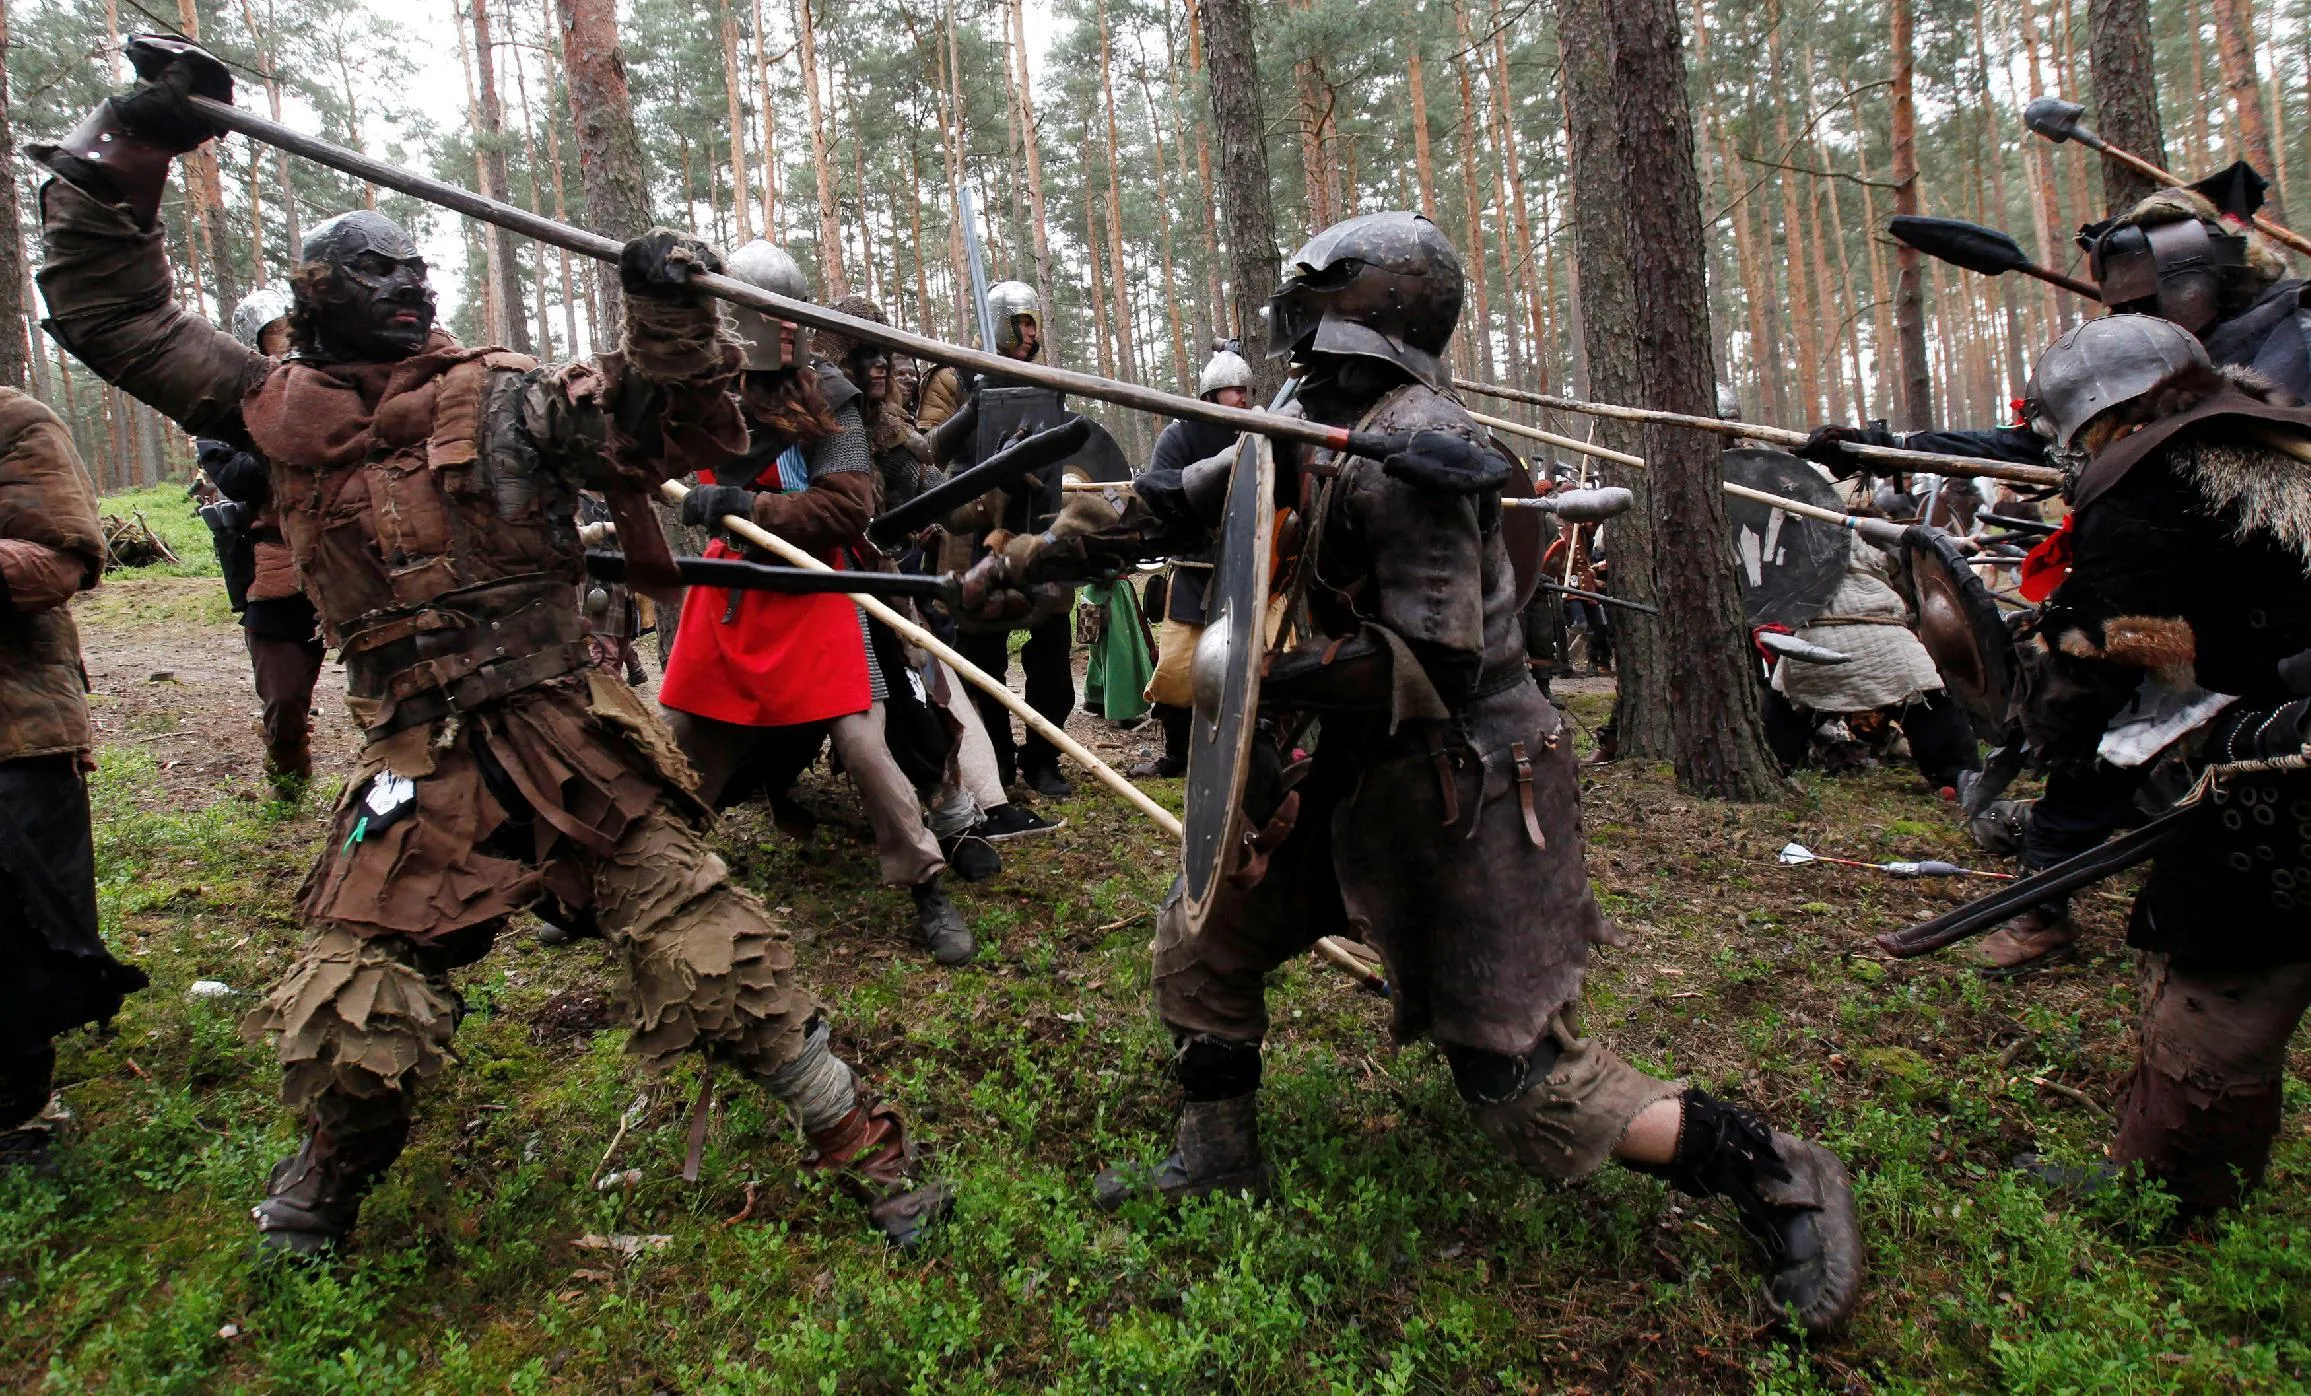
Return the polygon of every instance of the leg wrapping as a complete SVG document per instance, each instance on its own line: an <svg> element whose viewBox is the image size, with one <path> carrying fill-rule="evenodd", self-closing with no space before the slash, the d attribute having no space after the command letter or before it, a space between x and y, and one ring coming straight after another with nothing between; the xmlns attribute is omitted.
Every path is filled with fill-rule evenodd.
<svg viewBox="0 0 2311 1396"><path fill-rule="evenodd" d="M1632 1067L1597 1042L1579 1037L1564 1013L1552 1021L1550 1033L1524 1059L1527 1073L1522 1091L1495 1102L1470 1098L1472 1120L1526 1170L1562 1182L1579 1181L1602 1165L1638 1113L1656 1101L1680 1095L1683 1083L1654 1078ZM1488 1073L1472 1071L1465 1077L1458 1061L1454 1067L1464 1095Z"/></svg>
<svg viewBox="0 0 2311 1396"><path fill-rule="evenodd" d="M758 1078L767 1090L794 1111L806 1135L825 1131L851 1113L857 1105L859 1092L855 1073L830 1051L828 1025L820 1019L806 1033L800 1055Z"/></svg>

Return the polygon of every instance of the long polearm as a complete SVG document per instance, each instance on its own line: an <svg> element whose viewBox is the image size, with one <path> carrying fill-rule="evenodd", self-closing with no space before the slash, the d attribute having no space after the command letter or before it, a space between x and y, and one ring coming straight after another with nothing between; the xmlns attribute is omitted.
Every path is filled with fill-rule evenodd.
<svg viewBox="0 0 2311 1396"><path fill-rule="evenodd" d="M2082 105L2052 96L2039 96L2026 105L2024 120L2029 129L2055 144L2073 140L2167 187L2188 188L2186 181L2148 159L2106 142L2097 132L2079 123L2085 109ZM2257 215L2249 215L2249 220L2258 231L2301 254L2311 257L2311 239Z"/></svg>
<svg viewBox="0 0 2311 1396"><path fill-rule="evenodd" d="M1558 397L1455 377L1454 386L1462 390L1539 407L1583 415L1684 427L1726 436L1744 437L1787 445L1800 445L1808 438L1806 433L1758 424ZM1902 467L1906 470L1958 476L1983 476L2031 485L2060 485L2062 472L2053 468L1846 442L1842 450L1858 459ZM1600 454L1593 447L1584 453Z"/></svg>
<svg viewBox="0 0 2311 1396"><path fill-rule="evenodd" d="M1227 428L1354 454L1382 456L1402 448L1381 437L1253 409L1236 408L1095 375L1007 358L850 316L810 302L790 299L720 274L700 274L689 283L714 297L753 308L781 320L834 332L899 353L1169 417L1203 421ZM544 243L615 265L622 249L620 241L546 218L458 186L362 155L223 102L192 95L185 100L217 128L235 132L354 177L513 231Z"/></svg>

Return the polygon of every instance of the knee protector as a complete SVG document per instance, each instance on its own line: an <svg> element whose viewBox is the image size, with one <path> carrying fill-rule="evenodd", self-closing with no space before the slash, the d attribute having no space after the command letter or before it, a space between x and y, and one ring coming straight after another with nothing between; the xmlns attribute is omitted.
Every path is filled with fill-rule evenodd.
<svg viewBox="0 0 2311 1396"><path fill-rule="evenodd" d="M1257 1042L1234 1042L1197 1033L1179 1040L1173 1061L1173 1073L1189 1102L1207 1102L1234 1099L1257 1091L1261 1080L1261 1044Z"/></svg>

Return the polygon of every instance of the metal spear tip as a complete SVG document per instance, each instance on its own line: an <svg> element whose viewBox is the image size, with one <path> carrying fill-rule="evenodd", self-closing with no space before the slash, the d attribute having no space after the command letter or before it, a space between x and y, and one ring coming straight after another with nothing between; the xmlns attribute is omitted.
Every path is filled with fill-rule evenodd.
<svg viewBox="0 0 2311 1396"><path fill-rule="evenodd" d="M1807 864L1818 860L1818 856L1801 844L1792 842L1785 845L1778 854L1778 861L1781 865L1790 866Z"/></svg>
<svg viewBox="0 0 2311 1396"><path fill-rule="evenodd" d="M2091 131L2077 124L2085 109L2083 105L2052 96L2042 96L2032 100L2026 107L2024 115L2025 123L2031 130L2052 142L2059 144L2074 139L2092 147L2100 144Z"/></svg>

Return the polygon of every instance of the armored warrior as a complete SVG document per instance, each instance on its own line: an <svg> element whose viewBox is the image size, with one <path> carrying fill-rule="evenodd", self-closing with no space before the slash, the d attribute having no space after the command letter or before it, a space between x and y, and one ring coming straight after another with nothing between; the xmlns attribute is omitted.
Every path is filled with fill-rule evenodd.
<svg viewBox="0 0 2311 1396"><path fill-rule="evenodd" d="M303 588L346 666L350 711L367 738L298 904L311 939L247 1027L276 1039L285 1102L305 1121L303 1145L277 1167L254 1217L267 1249L304 1254L331 1248L351 1232L361 1199L407 1143L419 1087L443 1070L461 1007L448 973L483 957L510 915L546 897L594 915L626 978L635 1050L655 1067L693 1050L732 1064L791 1108L825 1168L868 1194L870 1215L894 1240L910 1239L947 1197L913 1185L907 1131L830 1050L827 1021L796 977L788 932L708 848L691 773L661 723L616 677L590 665L576 597L584 571L574 512L580 487L606 492L635 565L672 575L642 494L664 477L716 465L746 447L735 389L743 357L689 277L720 262L697 240L660 228L626 244L620 268L626 311L620 352L549 369L497 349L466 349L436 328L425 263L402 227L360 209L314 226L293 274L289 353L277 358L243 344L179 307L156 216L170 160L213 135L184 95L230 100L230 77L214 57L179 41L136 38L127 49L141 80L35 156L54 173L41 189L49 328L74 355L196 434L254 448L269 464L271 499Z"/></svg>
<svg viewBox="0 0 2311 1396"><path fill-rule="evenodd" d="M1771 1298L1810 1332L1835 1327L1855 1305L1863 1268L1846 1171L1831 1153L1682 1083L1650 1078L1580 1031L1578 1005L1590 945L1619 942L1586 884L1571 727L1531 680L1498 493L1511 468L1451 395L1444 353L1463 299L1457 254L1426 218L1384 212L1327 228L1297 253L1269 306L1271 342L1300 372L1296 411L1324 424L1401 435L1409 445L1384 459L1313 452L1278 463L1278 493L1304 538L1287 585L1305 600L1315 633L1267 658L1243 804L1250 835L1195 911L1184 879L1160 911L1154 959L1155 1004L1176 1045L1171 1067L1185 1097L1172 1152L1157 1167L1111 1167L1095 1185L1101 1203L1267 1187L1257 1127L1266 973L1330 934L1361 938L1386 961L1398 1036L1436 1041L1478 1126L1527 1169L1562 1182L1581 1179L1612 1158L1696 1195L1725 1196L1768 1255ZM1250 444L1175 471L1148 471L1116 517L1064 519L1036 537L1002 538L965 580L965 602L998 611L1024 604L1012 586L1210 546L1225 514L1223 579L1237 548L1274 525L1262 510L1236 512L1265 466ZM1255 596L1224 599L1230 645L1262 650L1261 626L1242 617L1267 611L1264 574ZM1200 766L1190 769L1189 838L1212 813ZM1236 672L1215 614L1198 661ZM1286 764L1311 715L1323 722L1310 762ZM1197 706L1197 727L1246 719ZM1234 819L1234 786L1219 784L1222 816Z"/></svg>
<svg viewBox="0 0 2311 1396"><path fill-rule="evenodd" d="M0 1168L48 1169L52 1128L42 1117L51 1095L56 1036L81 1025L108 1022L128 995L148 983L143 973L112 958L99 935L90 810L86 782L93 737L84 696L87 684L69 601L98 582L106 555L90 481L63 423L36 398L0 387Z"/></svg>
<svg viewBox="0 0 2311 1396"><path fill-rule="evenodd" d="M917 910L916 937L941 963L962 964L976 952L972 934L943 888L944 857L924 821L914 786L895 763L886 740L889 678L874 659L865 616L840 594L784 595L695 586L688 590L660 698L670 728L698 771L700 798L713 805L741 765L773 743L793 740L795 729L822 723L870 814L884 882L910 889ZM831 563L857 568L864 560L853 551L873 513L877 479L858 389L832 362L800 351L800 327L739 306L731 318L746 351L741 393L750 441L742 456L713 468L682 502L682 523L712 529L734 514ZM731 254L732 276L798 301L812 298L800 268L782 248L758 238ZM718 538L707 550L710 557L750 555Z"/></svg>
<svg viewBox="0 0 2311 1396"><path fill-rule="evenodd" d="M1205 622L1204 594L1214 559L1207 553L1168 558L1160 607L1150 603L1150 618L1156 622L1157 667L1145 690L1164 734L1164 755L1129 771L1134 778L1178 777L1186 772L1189 716L1191 708L1190 661ZM1178 472L1190 464L1228 450L1235 434L1210 423L1181 420L1170 423L1158 437L1147 465L1150 471ZM1251 367L1230 343L1219 346L1199 374L1198 395L1205 400L1232 407L1246 407L1251 383Z"/></svg>
<svg viewBox="0 0 2311 1396"><path fill-rule="evenodd" d="M1011 668L1009 637L1016 627L1028 633L1018 656L1027 702L1054 725L1063 725L1076 700L1071 654L1070 595L1008 623L989 624L965 618L957 648L973 665L1002 678ZM959 470L993 454L1003 443L984 399L1011 386L991 377L965 386L954 368L942 366L925 378L919 420L941 462ZM958 571L984 552L990 533L1031 531L1041 528L1061 511L1061 470L1047 467L1011 488L993 492L955 511L945 522L949 537L939 559L941 570ZM1039 795L1063 800L1074 792L1060 770L1058 748L1031 730L1021 744L1013 741L1010 715L995 698L974 690L972 697L993 744L1001 783L1007 788L1018 779ZM1034 290L1020 281L1004 281L987 289L999 354L1025 363L1042 356L1041 308ZM997 837L1039 831L1013 811L989 812L990 828ZM1056 395L1044 394L1052 411L1060 409Z"/></svg>
<svg viewBox="0 0 2311 1396"><path fill-rule="evenodd" d="M2038 362L2027 407L2060 456L2075 466L2072 568L2037 622L2047 670L2026 711L2034 746L2056 759L2100 760L2132 772L2180 761L2203 790L2178 833L2160 845L2128 923L2127 943L2145 952L2138 1052L2110 1157L2164 1183L2190 1213L2225 1207L2261 1178L2281 1117L2287 1044L2311 997L2311 714L2311 409L2289 406L2250 371L2217 369L2201 342L2181 327L2141 314L2091 321L2060 338Z"/></svg>
<svg viewBox="0 0 2311 1396"><path fill-rule="evenodd" d="M196 444L201 469L223 498L202 510L214 533L232 607L239 614L262 712L266 775L281 796L300 794L312 774L311 735L312 700L325 652L313 604L304 596L269 488L269 469L260 456L229 442L205 438ZM287 354L291 297L278 287L256 289L233 310L232 336L253 350L276 358Z"/></svg>

